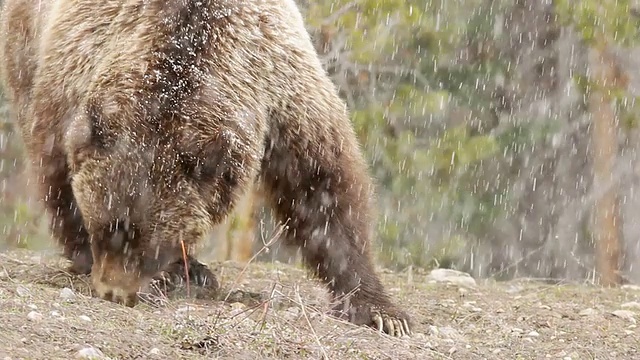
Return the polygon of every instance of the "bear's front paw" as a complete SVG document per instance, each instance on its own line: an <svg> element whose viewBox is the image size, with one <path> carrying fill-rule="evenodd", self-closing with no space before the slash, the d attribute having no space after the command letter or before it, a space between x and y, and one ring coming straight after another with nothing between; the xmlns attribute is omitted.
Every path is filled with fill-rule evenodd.
<svg viewBox="0 0 640 360"><path fill-rule="evenodd" d="M71 265L67 270L70 274L85 275L90 274L92 268L93 260L91 250L89 246L85 245L72 252L69 257L72 263Z"/></svg>
<svg viewBox="0 0 640 360"><path fill-rule="evenodd" d="M332 315L349 321L357 325L363 325L371 327L378 331L383 332L391 336L397 337L412 336L411 325L407 314L391 305L386 305L382 306L372 304L350 305L343 303L333 308Z"/></svg>
<svg viewBox="0 0 640 360"><path fill-rule="evenodd" d="M216 291L219 287L217 279L209 267L201 263L194 258L189 256L187 260L187 265L188 271L186 270L184 260L181 259L172 264L166 269L152 278L152 283L155 288L164 294L185 286L189 282L188 284Z"/></svg>
<svg viewBox="0 0 640 360"><path fill-rule="evenodd" d="M392 336L401 337L406 335L409 336L412 334L407 315L398 311L392 312L384 311L386 310L373 306L370 311L371 313L371 321L376 325L372 326L379 331L388 334Z"/></svg>
<svg viewBox="0 0 640 360"><path fill-rule="evenodd" d="M129 271L125 271L124 266L116 266L116 263L111 264L103 261L100 263L94 263L91 273L92 283L97 295L102 299L132 307L136 305L138 301L137 293L143 285L148 284L149 281L142 279L137 272Z"/></svg>

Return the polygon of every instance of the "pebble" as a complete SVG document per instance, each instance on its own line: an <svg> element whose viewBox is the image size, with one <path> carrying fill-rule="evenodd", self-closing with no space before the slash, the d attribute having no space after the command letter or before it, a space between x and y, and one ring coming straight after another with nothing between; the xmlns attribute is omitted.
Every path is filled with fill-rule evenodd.
<svg viewBox="0 0 640 360"><path fill-rule="evenodd" d="M66 288L61 289L59 296L63 301L73 301L76 297L76 296L73 290L69 288L65 287Z"/></svg>
<svg viewBox="0 0 640 360"><path fill-rule="evenodd" d="M158 355L160 354L160 350L159 349L154 347L154 348L151 349L148 354L151 355Z"/></svg>
<svg viewBox="0 0 640 360"><path fill-rule="evenodd" d="M103 353L99 350L92 347L87 347L80 350L76 353L76 359L105 359L105 357Z"/></svg>
<svg viewBox="0 0 640 360"><path fill-rule="evenodd" d="M625 319L635 324L636 322L635 317L634 319L635 314L634 312L627 310L617 310L612 312L613 315L620 318Z"/></svg>
<svg viewBox="0 0 640 360"><path fill-rule="evenodd" d="M182 312L195 311L196 309L196 307L188 305L189 306L183 306L177 309L176 312Z"/></svg>
<svg viewBox="0 0 640 360"><path fill-rule="evenodd" d="M592 308L588 308L579 312L579 315L582 316L591 316L596 314L598 312L594 309Z"/></svg>
<svg viewBox="0 0 640 360"><path fill-rule="evenodd" d="M231 306L230 316L236 316L244 312L247 306L242 303L232 303Z"/></svg>
<svg viewBox="0 0 640 360"><path fill-rule="evenodd" d="M527 336L532 337L538 337L541 335L536 331L534 330L532 331L527 334Z"/></svg>
<svg viewBox="0 0 640 360"><path fill-rule="evenodd" d="M26 287L22 286L18 286L16 289L16 293L21 297L24 297L29 295L29 291Z"/></svg>
<svg viewBox="0 0 640 360"><path fill-rule="evenodd" d="M475 279L473 278L467 273L451 269L433 269L426 278L427 282L446 283L450 283L461 286L473 288L477 286Z"/></svg>
<svg viewBox="0 0 640 360"><path fill-rule="evenodd" d="M640 291L640 287L639 285L635 285L627 284L621 286L622 289L631 290Z"/></svg>
<svg viewBox="0 0 640 360"><path fill-rule="evenodd" d="M435 336L439 335L439 331L437 327L437 326L430 325L429 328L429 334Z"/></svg>
<svg viewBox="0 0 640 360"><path fill-rule="evenodd" d="M633 309L640 310L640 303L638 302L632 301L634 302L628 302L621 305L621 308L626 309Z"/></svg>
<svg viewBox="0 0 640 360"><path fill-rule="evenodd" d="M35 311L32 311L27 314L27 319L31 320L32 321L37 321L42 319L43 315Z"/></svg>
<svg viewBox="0 0 640 360"><path fill-rule="evenodd" d="M89 316L83 315L81 315L80 314L79 319L87 322L91 322L91 318L87 317Z"/></svg>

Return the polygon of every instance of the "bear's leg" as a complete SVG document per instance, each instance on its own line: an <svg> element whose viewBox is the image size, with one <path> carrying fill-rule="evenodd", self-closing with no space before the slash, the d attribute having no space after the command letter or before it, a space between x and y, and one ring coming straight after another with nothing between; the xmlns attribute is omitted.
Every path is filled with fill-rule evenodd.
<svg viewBox="0 0 640 360"><path fill-rule="evenodd" d="M60 152L52 151L51 155L42 158L42 165L35 168L41 193L46 208L51 215L51 222L50 226L53 236L62 247L64 256L73 262L68 271L78 274L89 274L92 266L92 259L89 241L89 235L84 227L81 215L74 198L72 189L68 179L68 169L64 156Z"/></svg>
<svg viewBox="0 0 640 360"><path fill-rule="evenodd" d="M370 253L370 228L372 219L371 186L364 160L359 152L355 137L349 128L350 124L341 117L340 109L327 108L327 113L332 117L323 122L301 118L316 125L312 133L311 127L297 126L294 117L298 112L281 112L269 136L261 175L263 184L279 220L288 226L287 241L301 248L304 262L327 285L338 304L334 309L334 314L356 324L367 325L395 336L400 336L411 333L407 315L393 304L376 274ZM297 108L307 114L319 114L317 110L304 109L305 100L296 102Z"/></svg>

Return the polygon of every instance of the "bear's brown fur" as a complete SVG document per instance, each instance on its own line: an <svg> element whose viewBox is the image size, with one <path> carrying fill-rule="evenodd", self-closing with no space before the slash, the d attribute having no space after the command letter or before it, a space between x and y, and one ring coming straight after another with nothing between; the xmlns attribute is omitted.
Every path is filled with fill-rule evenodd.
<svg viewBox="0 0 640 360"><path fill-rule="evenodd" d="M407 316L391 302L373 268L370 252L372 214L372 185L343 101L323 69L293 0L7 0L2 15L1 42L3 78L15 116L19 120L32 165L41 183L45 204L54 214L54 231L80 272L92 261L91 274L93 285L101 298L134 305L138 289L147 287L152 277L181 259L181 239L191 250L209 229L227 215L241 193L257 178L280 221L287 224L287 243L300 247L305 263L323 280L340 303L334 310L354 323L379 327L396 336L409 331Z"/></svg>
<svg viewBox="0 0 640 360"><path fill-rule="evenodd" d="M40 36L52 1L6 1L3 7L0 22L0 82L9 98L11 107L19 125L21 134L27 147L28 156L32 161L32 167L38 169L38 183L46 208L52 215L51 227L54 236L63 247L65 257L72 260L71 273L89 274L92 264L92 258L89 237L76 204L69 179L69 170L64 156L60 153L61 149L52 147L54 138L50 137L43 140L49 141L48 148L57 152L51 154L41 153L42 147L32 146L32 135L35 123L33 117L25 115L29 109L33 85L39 56ZM189 273L194 284L217 286L217 282L211 272L194 258L189 256ZM179 260L163 273L159 274L159 280L168 280L174 283L176 278L185 279L183 261ZM43 134L35 134L40 137L47 136Z"/></svg>

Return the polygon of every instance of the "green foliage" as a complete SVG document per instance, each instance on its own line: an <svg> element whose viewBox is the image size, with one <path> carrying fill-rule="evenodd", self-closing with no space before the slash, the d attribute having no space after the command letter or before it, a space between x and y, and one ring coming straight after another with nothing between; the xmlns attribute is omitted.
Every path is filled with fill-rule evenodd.
<svg viewBox="0 0 640 360"><path fill-rule="evenodd" d="M600 43L615 43L628 46L634 44L637 40L640 28L640 18L636 16L632 15L632 1L628 0L583 0L579 1L567 0L556 0L555 4L557 13L560 21L567 25L573 25L585 41L593 45Z"/></svg>
<svg viewBox="0 0 640 360"><path fill-rule="evenodd" d="M494 156L499 149L496 140L491 136L470 136L468 127L464 126L460 126L445 131L444 135L436 140L435 144L429 149L429 161L433 164L439 180L449 180L455 174L466 171L471 164ZM447 181L439 181L440 185Z"/></svg>

